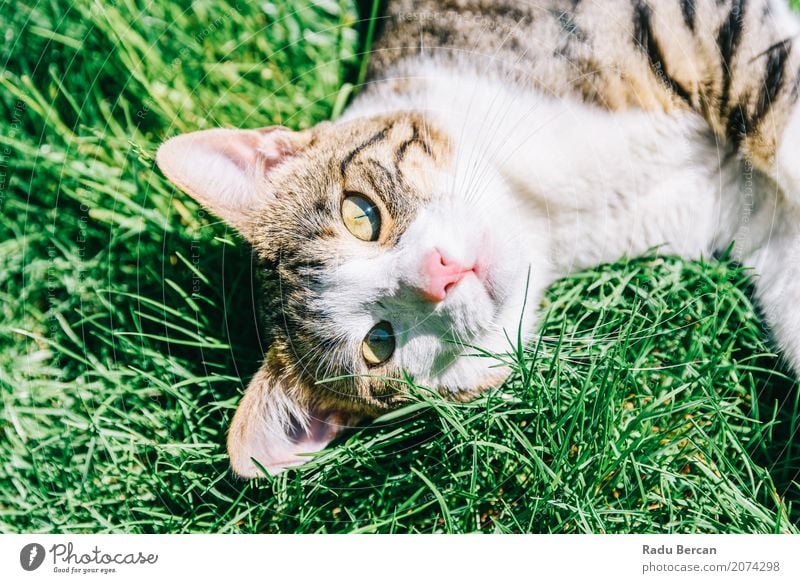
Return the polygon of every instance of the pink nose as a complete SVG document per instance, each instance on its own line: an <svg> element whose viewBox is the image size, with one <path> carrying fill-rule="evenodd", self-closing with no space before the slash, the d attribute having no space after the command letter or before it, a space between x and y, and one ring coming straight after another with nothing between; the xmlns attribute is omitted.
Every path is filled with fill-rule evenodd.
<svg viewBox="0 0 800 583"><path fill-rule="evenodd" d="M466 268L454 261L446 258L435 248L424 257L422 271L423 284L419 291L424 298L430 301L437 302L444 300L451 288L464 278L468 274L473 272L473 268Z"/></svg>

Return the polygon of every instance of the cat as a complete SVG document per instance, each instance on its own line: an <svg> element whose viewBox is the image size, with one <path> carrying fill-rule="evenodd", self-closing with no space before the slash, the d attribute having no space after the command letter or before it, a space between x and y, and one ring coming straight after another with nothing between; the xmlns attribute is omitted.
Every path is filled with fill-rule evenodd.
<svg viewBox="0 0 800 583"><path fill-rule="evenodd" d="M503 382L510 370L475 352L507 353L516 341L530 339L536 328L536 309L548 284L573 272L659 247L661 252L696 260L729 249L734 258L755 271L755 294L774 338L792 369L800 371L800 107L799 22L784 0L399 0L391 2L370 56L369 81L339 119L299 132L282 127L204 130L174 137L160 146L156 161L167 178L238 231L263 263L263 326L271 343L232 420L227 443L232 469L238 476L253 477L303 463L346 428L404 403L403 385L385 380L410 378L452 400L465 401Z"/></svg>

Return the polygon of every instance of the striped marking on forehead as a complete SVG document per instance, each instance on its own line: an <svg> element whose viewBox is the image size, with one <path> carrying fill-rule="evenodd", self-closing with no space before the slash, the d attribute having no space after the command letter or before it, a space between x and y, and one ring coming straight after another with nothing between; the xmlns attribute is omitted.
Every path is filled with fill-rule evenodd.
<svg viewBox="0 0 800 583"><path fill-rule="evenodd" d="M393 122L375 133L369 138L361 143L346 155L340 165L340 172L343 179L346 175L347 169L354 160L363 152L374 146L387 140L400 123L404 122L407 126L404 130L410 130L411 135L400 142L394 150L394 162L396 171L399 172L398 165L405 159L410 147L416 145L422 148L427 156L433 156L433 151L429 141L427 127L420 131L420 122L416 120L404 120ZM385 168L381 166L381 170L385 172Z"/></svg>
<svg viewBox="0 0 800 583"><path fill-rule="evenodd" d="M413 158L414 151L434 162L441 162L442 157L436 155L435 149L440 146L438 141L445 142L435 128L431 128L419 117L406 115L384 121L386 125L359 143L346 154L339 165L344 191L364 192L388 212L384 217L392 227L387 230L388 235L384 243L396 243L420 206L430 198L431 186L425 183L430 169L420 165ZM441 149L446 147L442 142Z"/></svg>
<svg viewBox="0 0 800 583"><path fill-rule="evenodd" d="M384 128L377 132L371 137L359 145L346 156L342 161L340 167L340 171L343 178L345 176L347 168L357 155L371 146L385 140L389 132L394 127L394 123Z"/></svg>
<svg viewBox="0 0 800 583"><path fill-rule="evenodd" d="M409 147L415 144L420 145L428 156L432 156L432 151L429 142L424 137L420 135L419 128L417 123L412 123L412 136L400 144L395 153L395 165L399 164L404 159Z"/></svg>

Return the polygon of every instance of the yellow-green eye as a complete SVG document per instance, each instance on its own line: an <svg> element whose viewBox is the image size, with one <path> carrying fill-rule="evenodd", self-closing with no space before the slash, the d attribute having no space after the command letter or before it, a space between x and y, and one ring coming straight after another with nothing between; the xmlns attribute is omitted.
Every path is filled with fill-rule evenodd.
<svg viewBox="0 0 800 583"><path fill-rule="evenodd" d="M395 340L392 325L385 321L382 321L375 325L367 334L362 343L362 352L365 359L369 365L378 365L387 361L393 354L395 347Z"/></svg>
<svg viewBox="0 0 800 583"><path fill-rule="evenodd" d="M380 235L381 223L379 209L370 201L366 198L358 194L349 194L343 199L341 212L343 221L347 229L357 238L366 241L376 241Z"/></svg>

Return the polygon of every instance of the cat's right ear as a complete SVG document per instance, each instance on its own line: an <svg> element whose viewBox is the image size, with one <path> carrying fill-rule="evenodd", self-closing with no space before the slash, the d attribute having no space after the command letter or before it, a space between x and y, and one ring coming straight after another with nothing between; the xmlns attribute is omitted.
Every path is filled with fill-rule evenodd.
<svg viewBox="0 0 800 583"><path fill-rule="evenodd" d="M294 132L280 125L256 130L220 129L203 130L177 136L163 143L158 150L156 158L158 166L168 179L210 211L241 232L245 237L249 237L250 219L255 211L267 204L276 196L271 186L271 175L283 162L299 153L308 144L310 136L308 131Z"/></svg>

